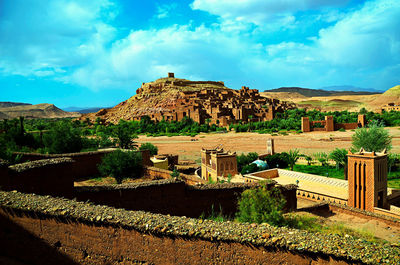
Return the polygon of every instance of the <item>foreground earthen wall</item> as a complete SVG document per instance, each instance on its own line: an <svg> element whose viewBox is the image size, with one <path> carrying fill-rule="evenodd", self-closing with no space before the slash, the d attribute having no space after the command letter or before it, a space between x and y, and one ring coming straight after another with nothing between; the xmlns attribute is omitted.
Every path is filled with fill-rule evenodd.
<svg viewBox="0 0 400 265"><path fill-rule="evenodd" d="M394 245L364 241L351 236L343 237L337 234L314 233L283 227L276 227L265 224L256 224L233 222L218 222L210 220L156 214L140 211L131 211L49 196L0 191L0 263L13 264L144 264L398 264L400 249Z"/></svg>
<svg viewBox="0 0 400 265"><path fill-rule="evenodd" d="M133 262L151 264L300 264L329 264L333 265L346 264L357 264L352 262L340 261L324 255L300 254L273 248L257 247L236 242L208 241L194 238L172 237L142 233L135 230L103 225L95 225L72 221L65 222L52 218L40 218L24 215L16 216L0 210L0 263L11 264L110 264L118 263L132 264Z"/></svg>

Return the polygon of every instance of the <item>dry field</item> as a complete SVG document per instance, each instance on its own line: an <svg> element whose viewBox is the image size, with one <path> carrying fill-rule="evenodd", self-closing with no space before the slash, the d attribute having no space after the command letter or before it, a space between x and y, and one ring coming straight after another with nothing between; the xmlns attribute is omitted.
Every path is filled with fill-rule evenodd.
<svg viewBox="0 0 400 265"><path fill-rule="evenodd" d="M255 152L262 154L266 152L266 143L267 139L272 137L275 141L275 152L281 152L296 148L302 153L309 155L318 152L328 152L338 148L350 148L351 144L351 136L355 133L352 131L340 132L339 130L334 132L314 132L298 134L293 134L285 136L272 136L268 134L248 133L234 133L236 132L209 134L200 134L195 137L185 136L180 136L166 137L168 136L154 137L141 136L136 140L140 143L151 142L159 148L159 153L164 153L179 154L179 159L198 160L200 156L201 147L208 148L216 147L221 144L225 150L235 151L239 154L242 153ZM400 127L389 127L389 132L393 137L393 148L392 152L400 153ZM198 141L191 141L195 139Z"/></svg>

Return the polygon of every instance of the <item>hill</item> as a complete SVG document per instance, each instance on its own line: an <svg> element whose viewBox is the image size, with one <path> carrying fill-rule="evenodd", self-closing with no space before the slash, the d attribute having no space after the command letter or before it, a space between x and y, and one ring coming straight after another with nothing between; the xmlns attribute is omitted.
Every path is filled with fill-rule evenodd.
<svg viewBox="0 0 400 265"><path fill-rule="evenodd" d="M66 107L68 108L63 108L64 111L71 112L79 112L81 114L85 114L98 112L100 110L104 108L104 109L108 109L109 108L99 107L86 108L74 107Z"/></svg>
<svg viewBox="0 0 400 265"><path fill-rule="evenodd" d="M315 89L296 87L281 87L279 88L268 90L263 91L266 92L271 93L282 92L286 92L297 93L304 96L309 97L320 97L335 96L356 95L368 95L377 94L377 92L357 91L337 91L331 90Z"/></svg>
<svg viewBox="0 0 400 265"><path fill-rule="evenodd" d="M10 119L17 118L21 116L28 118L58 118L75 117L79 117L81 114L74 112L66 112L58 108L54 105L45 103L33 105L24 103L0 102L0 106L8 106L6 107L0 107L0 119Z"/></svg>
<svg viewBox="0 0 400 265"><path fill-rule="evenodd" d="M9 107L22 106L33 105L28 103L24 103L8 102L0 102L0 108L5 108Z"/></svg>
<svg viewBox="0 0 400 265"><path fill-rule="evenodd" d="M143 116L148 116L153 120L181 121L185 115L197 122L202 123L210 122L224 126L228 125L233 122L253 120L269 120L273 118L275 112L280 112L286 109L295 107L295 105L264 97L259 94L257 90L244 87L240 90L236 90L225 87L224 82L220 81L192 81L184 79L175 78L172 72L169 77L161 78L149 83L143 83L141 87L137 89L136 95L110 109L103 109L96 113L84 115L79 119L84 120L87 118L94 120L100 118L107 122L117 123L120 119L129 120L138 120Z"/></svg>
<svg viewBox="0 0 400 265"><path fill-rule="evenodd" d="M394 103L395 105L399 105L400 103L400 84L389 89L385 92L374 99L370 104L375 110L379 110L383 108L382 107L390 103Z"/></svg>

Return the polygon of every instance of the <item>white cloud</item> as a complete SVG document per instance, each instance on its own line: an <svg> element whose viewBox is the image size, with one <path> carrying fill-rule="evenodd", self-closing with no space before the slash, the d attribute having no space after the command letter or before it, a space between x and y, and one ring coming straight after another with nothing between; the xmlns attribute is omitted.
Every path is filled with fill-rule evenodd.
<svg viewBox="0 0 400 265"><path fill-rule="evenodd" d="M25 1L19 0L12 3L3 4L4 14L0 22L0 69L3 73L25 75L51 75L51 68L56 73L55 68L72 67L86 62L89 57L98 54L103 44L113 38L114 28L106 23L113 18L118 11L117 7L107 0L73 1L60 0L54 1Z"/></svg>
<svg viewBox="0 0 400 265"><path fill-rule="evenodd" d="M157 12L156 17L159 19L166 18L170 16L171 10L172 12L175 8L176 10L177 4L175 3L171 3L173 4L169 4L157 5Z"/></svg>
<svg viewBox="0 0 400 265"><path fill-rule="evenodd" d="M324 57L329 62L338 66L350 66L362 68L379 68L400 62L400 2L396 0L386 0L382 1L367 2L363 8L348 15L338 22L333 26L326 29L321 29L317 43L317 47L321 52L320 56Z"/></svg>
<svg viewBox="0 0 400 265"><path fill-rule="evenodd" d="M319 9L324 7L341 6L349 1L347 0L339 0L335 1L327 0L283 0L279 1L275 0L195 0L191 5L192 9L197 10L201 10L221 17L227 19L250 22L258 25L262 25L267 22L280 21L285 21L287 16L300 11L312 9Z"/></svg>

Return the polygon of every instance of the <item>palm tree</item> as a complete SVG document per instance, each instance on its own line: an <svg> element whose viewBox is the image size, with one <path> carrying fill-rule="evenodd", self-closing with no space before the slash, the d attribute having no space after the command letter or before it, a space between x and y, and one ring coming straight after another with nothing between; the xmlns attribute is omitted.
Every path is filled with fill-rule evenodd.
<svg viewBox="0 0 400 265"><path fill-rule="evenodd" d="M326 153L322 152L318 152L313 155L315 159L316 159L320 162L322 166L327 166L327 162L328 156Z"/></svg>
<svg viewBox="0 0 400 265"><path fill-rule="evenodd" d="M347 163L347 153L346 149L344 149L336 148L336 149L332 151L329 155L329 158L335 161L336 165L336 169L338 170L339 168L343 166L344 168Z"/></svg>
<svg viewBox="0 0 400 265"><path fill-rule="evenodd" d="M293 149L295 150L289 150L287 158L288 159L288 163L290 167L290 170L293 171L293 169L294 165L299 158L300 156L299 150L297 149Z"/></svg>
<svg viewBox="0 0 400 265"><path fill-rule="evenodd" d="M45 125L43 123L39 123L36 127L39 131L40 139L40 144L43 145L43 130L45 129Z"/></svg>

